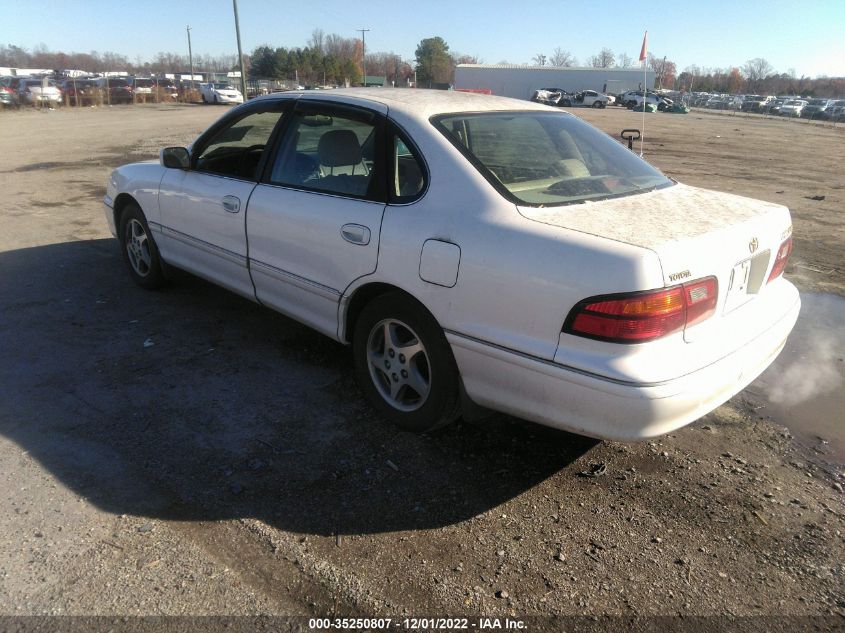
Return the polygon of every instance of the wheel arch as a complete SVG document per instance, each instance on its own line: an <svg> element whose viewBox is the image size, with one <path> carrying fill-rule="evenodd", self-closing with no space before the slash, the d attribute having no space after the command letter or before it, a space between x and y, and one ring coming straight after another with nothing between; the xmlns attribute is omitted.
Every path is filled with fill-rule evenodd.
<svg viewBox="0 0 845 633"><path fill-rule="evenodd" d="M442 328L440 322L417 297L402 288L386 282L369 282L354 289L351 295L345 303L345 309L341 303L341 313L339 321L339 328L338 337L340 341L347 344L351 342L351 336L358 318L366 305L379 296L396 293L402 295L410 301L417 305L423 310Z"/></svg>
<svg viewBox="0 0 845 633"><path fill-rule="evenodd" d="M119 194L115 199L113 209L114 219L114 223L117 231L120 231L120 223L123 212L129 204L134 203L141 209L140 205L136 199L130 194L124 192Z"/></svg>

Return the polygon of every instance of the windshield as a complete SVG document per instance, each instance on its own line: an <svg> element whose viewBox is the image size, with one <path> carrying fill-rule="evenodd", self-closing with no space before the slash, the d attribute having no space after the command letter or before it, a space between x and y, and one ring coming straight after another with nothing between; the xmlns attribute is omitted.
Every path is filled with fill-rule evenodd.
<svg viewBox="0 0 845 633"><path fill-rule="evenodd" d="M476 114L453 114L436 117L433 122L441 131L504 196L517 203L535 206L555 206L638 193L672 185L672 181L610 137L575 117L561 113L529 112L493 112Z"/></svg>
<svg viewBox="0 0 845 633"><path fill-rule="evenodd" d="M231 84L227 83L216 83L212 86L216 89L234 90L234 88Z"/></svg>

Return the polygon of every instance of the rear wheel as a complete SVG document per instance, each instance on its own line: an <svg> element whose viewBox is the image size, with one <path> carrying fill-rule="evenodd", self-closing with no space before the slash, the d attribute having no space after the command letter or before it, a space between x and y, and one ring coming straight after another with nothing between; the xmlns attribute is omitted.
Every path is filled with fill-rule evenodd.
<svg viewBox="0 0 845 633"><path fill-rule="evenodd" d="M156 244L153 240L146 220L139 206L132 202L125 206L120 219L119 233L122 253L134 281L146 289L154 289L164 284L165 278L162 268L162 264Z"/></svg>
<svg viewBox="0 0 845 633"><path fill-rule="evenodd" d="M594 108L602 108L603 106L603 102L599 101L595 101L592 106Z"/></svg>
<svg viewBox="0 0 845 633"><path fill-rule="evenodd" d="M429 431L452 422L460 413L458 384L459 374L449 345L441 328L421 305L398 293L379 296L363 309L356 323L353 336L353 355L357 380L370 401L382 415L402 429L419 432Z"/></svg>

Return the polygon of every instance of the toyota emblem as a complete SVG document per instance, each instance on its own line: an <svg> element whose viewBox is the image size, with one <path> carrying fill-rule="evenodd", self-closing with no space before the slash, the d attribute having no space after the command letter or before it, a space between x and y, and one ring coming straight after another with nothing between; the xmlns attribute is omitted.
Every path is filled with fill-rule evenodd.
<svg viewBox="0 0 845 633"><path fill-rule="evenodd" d="M749 243L749 251L753 254L757 249L759 245L758 239L754 236Z"/></svg>

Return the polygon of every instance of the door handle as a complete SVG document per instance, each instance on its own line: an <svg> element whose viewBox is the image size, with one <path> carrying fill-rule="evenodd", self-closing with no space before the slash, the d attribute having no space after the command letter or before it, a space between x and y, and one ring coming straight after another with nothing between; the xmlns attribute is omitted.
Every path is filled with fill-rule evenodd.
<svg viewBox="0 0 845 633"><path fill-rule="evenodd" d="M238 213L240 209L240 199L234 196L228 195L223 198L222 203L224 210L230 213Z"/></svg>
<svg viewBox="0 0 845 633"><path fill-rule="evenodd" d="M341 229L341 234L344 240L357 245L366 245L370 242L371 233L369 228L358 224L346 224Z"/></svg>

